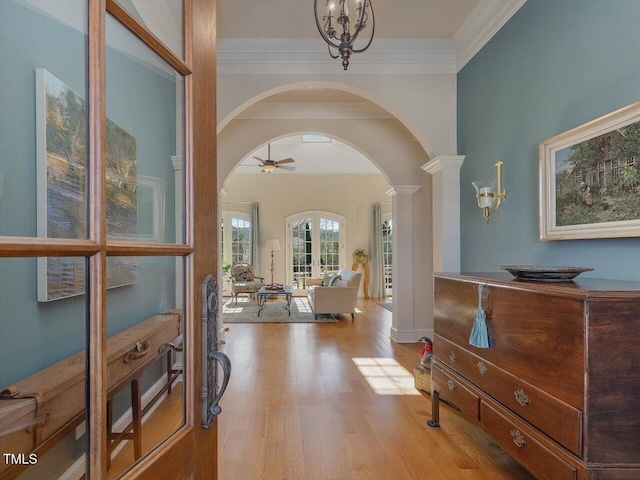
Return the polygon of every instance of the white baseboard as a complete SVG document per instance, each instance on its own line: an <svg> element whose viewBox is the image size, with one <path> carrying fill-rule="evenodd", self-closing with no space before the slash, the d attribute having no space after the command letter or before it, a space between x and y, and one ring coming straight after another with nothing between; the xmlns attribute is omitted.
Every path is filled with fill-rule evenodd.
<svg viewBox="0 0 640 480"><path fill-rule="evenodd" d="M416 343L416 330L398 330L391 326L390 332L390 336L393 341L397 343Z"/></svg>
<svg viewBox="0 0 640 480"><path fill-rule="evenodd" d="M83 454L74 464L61 475L58 480L80 480L86 472L86 455ZM159 393L166 384L166 371L142 396L142 404L143 408ZM130 407L113 425L113 431L120 431L126 427L132 420L132 410ZM143 425L150 416L160 405L167 397L166 391L142 418ZM125 442L130 440L123 440L114 450L111 455L112 460L125 446ZM182 381L182 374L174 380L174 386L177 382ZM182 365L177 362L173 366L174 369L180 369Z"/></svg>

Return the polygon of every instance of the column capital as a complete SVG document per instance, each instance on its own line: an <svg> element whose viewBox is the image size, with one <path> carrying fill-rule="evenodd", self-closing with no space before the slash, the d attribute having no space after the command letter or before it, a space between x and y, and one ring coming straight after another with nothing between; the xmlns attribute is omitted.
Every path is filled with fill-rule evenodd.
<svg viewBox="0 0 640 480"><path fill-rule="evenodd" d="M422 185L393 185L388 188L384 193L392 197L396 195L400 195L405 194L411 195L415 193L422 188Z"/></svg>
<svg viewBox="0 0 640 480"><path fill-rule="evenodd" d="M178 171L183 169L183 166L184 162L182 157L180 156L171 156L171 160L174 170Z"/></svg>
<svg viewBox="0 0 640 480"><path fill-rule="evenodd" d="M465 155L439 155L434 158L422 166L421 169L432 175L442 170L449 168L453 168L460 169L465 158Z"/></svg>

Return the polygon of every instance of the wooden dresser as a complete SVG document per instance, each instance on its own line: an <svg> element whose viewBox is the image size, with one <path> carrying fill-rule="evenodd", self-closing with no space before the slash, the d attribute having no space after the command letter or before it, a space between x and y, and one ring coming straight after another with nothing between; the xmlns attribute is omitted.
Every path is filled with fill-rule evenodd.
<svg viewBox="0 0 640 480"><path fill-rule="evenodd" d="M640 283L576 278L574 282L543 282L514 280L508 273L458 274L435 274L435 319L434 360L432 366L433 402L432 426L439 426L439 399L447 401L483 429L516 460L540 480L640 480ZM478 285L483 285L485 310L490 347L486 349L470 346L469 339L479 300Z"/></svg>

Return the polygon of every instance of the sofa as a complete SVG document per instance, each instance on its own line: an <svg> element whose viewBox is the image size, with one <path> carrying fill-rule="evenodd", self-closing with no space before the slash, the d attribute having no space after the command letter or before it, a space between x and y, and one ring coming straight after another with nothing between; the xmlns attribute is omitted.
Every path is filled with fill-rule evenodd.
<svg viewBox="0 0 640 480"><path fill-rule="evenodd" d="M353 320L355 317L355 306L362 277L361 273L356 272L346 269L341 269L338 275L339 278L334 286L323 286L317 285L308 287L308 300L316 319L321 314L325 314L336 315L342 313L350 313Z"/></svg>

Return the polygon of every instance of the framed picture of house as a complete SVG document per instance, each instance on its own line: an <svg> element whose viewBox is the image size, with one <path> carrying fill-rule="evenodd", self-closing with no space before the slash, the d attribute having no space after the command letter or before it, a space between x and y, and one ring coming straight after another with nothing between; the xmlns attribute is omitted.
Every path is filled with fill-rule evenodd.
<svg viewBox="0 0 640 480"><path fill-rule="evenodd" d="M640 237L640 101L626 107L544 141L539 144L540 201L540 239L545 240L555 240L624 237Z"/></svg>

